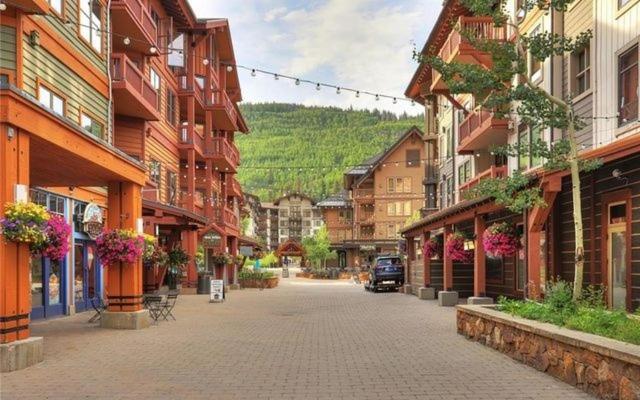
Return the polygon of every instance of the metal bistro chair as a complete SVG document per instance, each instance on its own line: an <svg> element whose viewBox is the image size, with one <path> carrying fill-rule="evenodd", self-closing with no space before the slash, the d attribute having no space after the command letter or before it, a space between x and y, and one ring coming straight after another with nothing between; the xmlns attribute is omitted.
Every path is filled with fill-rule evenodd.
<svg viewBox="0 0 640 400"><path fill-rule="evenodd" d="M95 310L95 314L87 321L91 323L101 320L102 314L102 312L106 310L107 309L107 305L103 299L99 296L93 296L90 301L93 309Z"/></svg>
<svg viewBox="0 0 640 400"><path fill-rule="evenodd" d="M178 292L168 293L166 301L162 305L160 316L165 320L168 320L169 315L175 322L176 319L172 313L176 303L178 296Z"/></svg>
<svg viewBox="0 0 640 400"><path fill-rule="evenodd" d="M163 300L162 296L158 295L145 295L143 303L144 307L149 310L149 315L156 323L162 315L163 305Z"/></svg>

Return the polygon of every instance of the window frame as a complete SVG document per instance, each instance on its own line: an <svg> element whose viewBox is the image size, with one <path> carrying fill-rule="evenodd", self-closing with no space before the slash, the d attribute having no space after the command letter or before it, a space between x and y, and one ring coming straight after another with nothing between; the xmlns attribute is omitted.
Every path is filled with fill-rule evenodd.
<svg viewBox="0 0 640 400"><path fill-rule="evenodd" d="M66 117L67 113L67 97L62 94L57 90L53 89L53 85L49 85L48 83L44 83L37 77L36 84L37 100L39 104L46 108L55 114L62 117ZM52 101L54 96L58 98L62 101L62 114L55 111L52 105ZM49 92L50 100L49 105L45 105L41 100L41 90L43 89Z"/></svg>
<svg viewBox="0 0 640 400"><path fill-rule="evenodd" d="M167 89L166 94L166 111L165 109L166 114L165 118L169 124L175 127L177 126L178 119L177 116L177 112L179 108L179 104L177 100L177 95L171 89Z"/></svg>
<svg viewBox="0 0 640 400"><path fill-rule="evenodd" d="M570 81L571 85L570 90L575 98L591 91L591 54L590 45L588 44L570 55L571 68L570 69L572 77ZM585 65L583 69L580 69L581 54L584 54ZM586 86L581 91L580 87L582 80Z"/></svg>
<svg viewBox="0 0 640 400"><path fill-rule="evenodd" d="M155 185L155 187L159 190L161 189L162 171L162 162L156 159L150 158L149 163L149 179L151 183ZM157 166L157 179L156 181L154 170L155 172L155 166Z"/></svg>
<svg viewBox="0 0 640 400"><path fill-rule="evenodd" d="M88 112L81 106L79 113L79 124L81 128L95 136L101 139L105 139L105 132L106 125L97 119L92 113ZM83 117L90 119L94 124L100 125L101 129L100 135L95 135L91 129L86 129L83 125Z"/></svg>
<svg viewBox="0 0 640 400"><path fill-rule="evenodd" d="M87 44L89 48L101 57L103 57L105 48L104 43L105 42L104 27L105 11L106 7L100 0L78 0L78 36ZM94 22L92 18L93 14L93 8L90 9L90 15L85 15L88 19L89 24L88 28L83 22L83 16L85 13L82 8L85 1L90 6L97 4L100 8L100 26L94 30L93 25ZM94 46L93 40L95 31L100 32L99 38L100 40L100 47L99 49ZM89 37L86 37L83 33L84 29L88 29Z"/></svg>
<svg viewBox="0 0 640 400"><path fill-rule="evenodd" d="M640 71L640 44L636 42L617 55L617 63L616 68L617 78L617 90L618 92L616 98L617 103L616 105L619 116L617 120L618 128L626 126L631 123L638 121L640 116L640 96L638 92L640 89L640 80L638 76ZM621 76L634 69L636 69L636 91L635 89L636 97L636 103L635 118L624 120L620 111L622 108L621 103L623 87ZM636 51L636 57L634 61L631 65L625 67L623 71L621 68L621 60L630 53ZM628 75L632 76L633 74Z"/></svg>
<svg viewBox="0 0 640 400"><path fill-rule="evenodd" d="M420 149L407 149L405 152L405 158L406 156L405 165L408 168L412 168L419 167L421 163L421 159L420 155L421 153Z"/></svg>

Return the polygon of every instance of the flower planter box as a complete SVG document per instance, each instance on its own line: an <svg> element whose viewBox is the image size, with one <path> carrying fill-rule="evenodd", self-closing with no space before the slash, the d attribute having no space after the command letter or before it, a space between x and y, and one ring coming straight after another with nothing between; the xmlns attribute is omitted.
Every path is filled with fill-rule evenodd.
<svg viewBox="0 0 640 400"><path fill-rule="evenodd" d="M265 288L269 289L277 287L279 281L279 277L273 277L263 280L251 279L243 280L239 280L240 286L243 288Z"/></svg>
<svg viewBox="0 0 640 400"><path fill-rule="evenodd" d="M359 279L361 282L368 281L369 279L369 273L367 272L360 272L359 275Z"/></svg>
<svg viewBox="0 0 640 400"><path fill-rule="evenodd" d="M457 327L458 333L503 353L515 359L579 388L584 391L603 399L619 399L624 400L640 398L640 346L625 343L615 340L539 322L512 316L489 306L458 305L457 310Z"/></svg>

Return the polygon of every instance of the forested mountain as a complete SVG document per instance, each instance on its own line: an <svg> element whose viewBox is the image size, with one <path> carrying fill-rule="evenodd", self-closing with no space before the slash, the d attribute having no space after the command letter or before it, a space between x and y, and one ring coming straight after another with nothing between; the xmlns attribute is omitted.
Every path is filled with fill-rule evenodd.
<svg viewBox="0 0 640 400"><path fill-rule="evenodd" d="M236 139L241 155L241 164L238 177L244 191L258 195L264 201L272 200L289 191L300 190L318 200L341 189L343 173L346 169L387 148L403 133L413 125L422 126L423 117L397 116L391 112L377 110L369 111L346 110L332 107L309 107L301 105L270 103L266 104L245 104L240 107L251 131L248 135L237 134Z"/></svg>

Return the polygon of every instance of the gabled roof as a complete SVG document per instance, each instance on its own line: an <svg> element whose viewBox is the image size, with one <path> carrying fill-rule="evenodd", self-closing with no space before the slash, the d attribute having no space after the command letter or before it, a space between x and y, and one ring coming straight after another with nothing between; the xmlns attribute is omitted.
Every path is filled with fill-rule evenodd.
<svg viewBox="0 0 640 400"><path fill-rule="evenodd" d="M317 204L318 208L329 207L350 207L352 203L346 190L342 190L341 192L332 195L324 199Z"/></svg>
<svg viewBox="0 0 640 400"><path fill-rule="evenodd" d="M291 197L299 197L303 199L306 199L310 201L312 205L315 205L316 203L314 199L304 194L297 192L292 192L280 197L275 200L274 200L273 204L277 206L280 202L281 201L285 199L289 199Z"/></svg>
<svg viewBox="0 0 640 400"><path fill-rule="evenodd" d="M386 150L381 154L375 157L375 161L371 164L369 166L367 171L359 177L355 184L357 186L369 177L376 169L385 160L404 142L409 138L414 135L418 135L419 138L422 139L423 133L417 126L413 126L405 132L391 147Z"/></svg>

